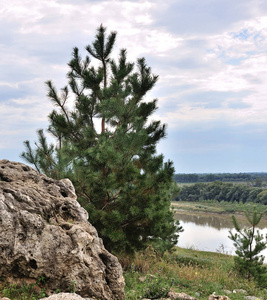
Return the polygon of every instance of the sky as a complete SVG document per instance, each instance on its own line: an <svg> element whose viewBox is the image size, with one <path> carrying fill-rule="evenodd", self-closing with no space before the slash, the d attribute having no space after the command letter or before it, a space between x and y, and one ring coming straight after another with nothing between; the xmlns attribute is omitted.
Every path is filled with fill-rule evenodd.
<svg viewBox="0 0 267 300"><path fill-rule="evenodd" d="M86 55L85 47L93 41L97 28L102 23L109 31L118 31L115 52L126 47L129 60L134 61L141 57L145 57L154 74L160 75L155 88L147 95L147 100L158 99L158 110L154 113L153 118L167 124L167 137L158 144L158 153L164 153L165 161L172 160L174 164L176 173L214 173L267 172L267 1L263 0L142 0L138 1L66 0L1 0L0 13L0 159L24 162L19 156L25 149L22 141L29 140L33 142L36 138L36 130L48 126L47 116L53 108L46 95L47 90L44 82L51 79L59 90L67 84L66 75L73 47L78 47L83 55Z"/></svg>

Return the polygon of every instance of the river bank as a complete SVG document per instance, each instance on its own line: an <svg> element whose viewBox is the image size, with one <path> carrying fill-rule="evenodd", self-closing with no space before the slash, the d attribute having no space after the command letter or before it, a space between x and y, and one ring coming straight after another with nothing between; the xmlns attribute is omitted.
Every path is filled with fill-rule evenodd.
<svg viewBox="0 0 267 300"><path fill-rule="evenodd" d="M243 204L244 203L238 203L211 201L195 202L173 201L170 206L175 210L191 212L200 212L211 213L232 215L234 214L243 216L245 211L251 212L255 209L258 212L264 213L263 214L262 220L266 220L266 227L267 225L267 205L264 205L256 203L251 203L251 202Z"/></svg>

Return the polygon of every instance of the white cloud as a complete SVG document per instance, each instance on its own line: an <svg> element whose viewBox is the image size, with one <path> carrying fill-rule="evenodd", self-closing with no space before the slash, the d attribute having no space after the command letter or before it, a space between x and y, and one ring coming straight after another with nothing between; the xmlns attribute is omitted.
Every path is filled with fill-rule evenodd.
<svg viewBox="0 0 267 300"><path fill-rule="evenodd" d="M251 0L221 0L214 2L206 0L200 2L195 0L137 1L88 1L84 0L70 1L1 0L0 13L0 53L1 57L0 70L0 140L6 140L8 132L10 137L7 142L0 144L3 149L16 144L16 140L27 139L28 135L32 137L36 129L46 124L46 117L52 107L46 96L45 81L52 78L58 90L66 84L67 63L71 57L72 48L77 45L84 56L84 47L92 41L97 27L102 23L110 30L118 31L116 53L121 48L127 48L129 59L135 61L137 57L145 56L153 72L160 75L160 80L150 96L159 98L159 109L155 117L169 124L170 129L182 130L191 126L204 130L223 119L228 125L237 127L246 124L267 124L267 103L266 99L267 89L267 19L266 15L267 7L263 2Z"/></svg>
<svg viewBox="0 0 267 300"><path fill-rule="evenodd" d="M227 119L230 124L263 123L267 116L267 102L266 98L267 90L267 20L265 16L239 23L239 28L235 25L233 30L223 32L222 34L207 36L191 36L184 38L182 42L176 46L175 50L166 51L167 57L174 64L171 68L171 63L164 69L164 62L159 68L158 73L162 74L160 83L162 87L167 86L173 91L171 95L168 93L161 98L161 107L167 106L171 99L176 99L176 103L172 101L173 105L172 110L164 112L163 120L168 123L170 127L184 126L184 124L208 122L218 119ZM204 92L227 92L233 94L233 99L224 99L222 104L218 108L207 107L207 101L213 102L213 106L221 100L215 97L210 101L200 95ZM200 99L195 98L195 102L185 103L188 94L192 93L199 94ZM240 100L240 95L235 101L235 93L247 91ZM194 48L194 40L198 41L202 40L200 48ZM179 58L185 61L185 68L181 62L177 66L175 64ZM194 68L187 66L194 61L198 61ZM232 107L236 103L240 103L238 111ZM187 89L180 90L179 86L187 86ZM191 58L189 62L187 62L188 53Z"/></svg>

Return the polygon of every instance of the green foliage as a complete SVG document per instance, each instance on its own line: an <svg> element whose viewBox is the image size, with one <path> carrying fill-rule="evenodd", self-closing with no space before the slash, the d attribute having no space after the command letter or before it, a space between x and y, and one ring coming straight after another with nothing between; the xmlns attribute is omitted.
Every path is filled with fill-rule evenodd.
<svg viewBox="0 0 267 300"><path fill-rule="evenodd" d="M261 187L263 183L263 182L262 178L259 178L259 177L255 179L255 186L257 187Z"/></svg>
<svg viewBox="0 0 267 300"><path fill-rule="evenodd" d="M44 289L37 289L38 285L33 283L31 284L25 284L21 285L11 284L4 287L1 292L4 297L7 297L13 300L34 300L46 297L46 293Z"/></svg>
<svg viewBox="0 0 267 300"><path fill-rule="evenodd" d="M71 282L68 288L68 292L71 293L75 293L76 291L76 282L75 281L71 281Z"/></svg>
<svg viewBox="0 0 267 300"><path fill-rule="evenodd" d="M267 290L257 287L253 279L249 281L233 271L234 261L233 256L217 253L192 250L175 247L175 250L170 253L165 251L164 257L150 253L138 252L135 256L126 263L120 259L124 270L124 276L126 284L125 288L126 300L135 300L145 298L156 297L156 293L162 293L162 298L166 298L166 291L171 289L179 293L183 292L200 300L206 300L214 292L218 295L225 295L225 290L232 290L243 289L247 291L248 295L253 295L266 300ZM233 300L244 300L244 295L240 293L232 293L228 296ZM202 263L205 261L210 263Z"/></svg>
<svg viewBox="0 0 267 300"><path fill-rule="evenodd" d="M206 258L202 259L197 257L188 257L183 255L183 256L180 255L176 255L175 258L175 262L180 265L195 266L197 266L201 268L205 268L203 267L209 268L212 264L210 260Z"/></svg>
<svg viewBox="0 0 267 300"><path fill-rule="evenodd" d="M186 185L182 186L179 195L174 200L181 201L200 201L215 200L220 201L244 203L249 202L254 202L263 204L267 205L267 198L266 189L253 187L247 185L241 184L225 183L220 181L216 181L211 183L198 183L190 185Z"/></svg>
<svg viewBox="0 0 267 300"><path fill-rule="evenodd" d="M170 278L162 274L162 268L159 269L158 272L151 274L147 274L144 276L136 270L133 263L130 270L124 274L125 279L127 288L126 289L126 299L138 299L144 298L155 299L165 298L172 287L178 281L173 278Z"/></svg>
<svg viewBox="0 0 267 300"><path fill-rule="evenodd" d="M260 203L267 205L267 191L266 189L262 191L257 195L257 202Z"/></svg>
<svg viewBox="0 0 267 300"><path fill-rule="evenodd" d="M125 49L121 50L117 61L111 57L116 38L116 32L106 35L106 29L101 25L92 44L85 47L89 54L99 63L98 67L92 66L89 56L81 59L78 48L74 48L71 61L69 62L68 85L59 93L51 81L47 81L48 97L56 107L49 115L50 124L48 130L55 138L58 143L49 145L42 130L38 130L38 141L35 149L31 148L30 143L25 141L26 151L22 153L22 157L35 166L37 170L57 179L67 177L71 179L74 185L80 202L89 212L90 221L97 229L99 234L103 239L106 247L114 252L126 251L131 253L135 250L144 248L151 243L158 246L162 251L168 249L177 243L180 227L176 227L170 207L170 199L175 192L172 179L174 171L172 161L164 162L163 156L156 153L156 145L166 135L165 126L158 121L151 120L151 116L157 108L157 100L145 101L145 97L155 84L158 78L147 65L144 58L139 58L135 64L127 61L127 53ZM74 101L72 110L68 105L69 97Z"/></svg>
<svg viewBox="0 0 267 300"><path fill-rule="evenodd" d="M259 284L261 286L267 288L267 268L263 264L264 256L260 254L263 250L267 248L266 241L267 243L267 234L265 238L256 228L262 218L262 214L260 212L259 214L254 211L251 217L246 211L246 217L251 227L242 229L233 215L233 221L234 227L237 232L236 234L231 231L229 237L234 243L236 249L235 253L238 255L234 258L235 262L235 266L239 273L244 276L250 280L252 276Z"/></svg>
<svg viewBox="0 0 267 300"><path fill-rule="evenodd" d="M254 180L255 180L255 184L257 187L257 183L267 180L267 173L217 173L213 174L175 174L173 179L179 183L187 183L208 182L221 181L224 182L250 182Z"/></svg>
<svg viewBox="0 0 267 300"><path fill-rule="evenodd" d="M148 276L146 279L146 284L144 288L144 293L143 297L151 299L158 299L167 296L167 295L170 290L170 289L173 284L173 280L168 280L165 276L165 278L161 276L160 271L156 274L152 277L153 276Z"/></svg>

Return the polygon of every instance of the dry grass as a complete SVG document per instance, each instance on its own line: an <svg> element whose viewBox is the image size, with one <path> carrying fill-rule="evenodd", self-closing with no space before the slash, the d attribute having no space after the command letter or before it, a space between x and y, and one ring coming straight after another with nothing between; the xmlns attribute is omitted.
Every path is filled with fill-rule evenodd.
<svg viewBox="0 0 267 300"><path fill-rule="evenodd" d="M234 264L232 256L219 253L205 252L188 249L177 248L173 253L169 253L161 257L151 248L136 254L135 258L130 259L125 257L119 257L123 266L126 283L126 299L130 300L139 299L144 296L145 291L152 287L159 286L163 289L165 287L169 289L171 288L178 292L184 292L192 296L196 296L196 292L200 294L197 298L201 300L207 299L209 295L213 293L222 294L227 290L233 291L235 289L245 289L249 294L267 299L267 291L258 289L254 281L248 281L237 274L233 268ZM237 300L244 299L238 294L231 294L230 297L233 300ZM140 281L140 278L146 278L147 280Z"/></svg>
<svg viewBox="0 0 267 300"><path fill-rule="evenodd" d="M124 255L120 255L119 259L123 267L126 284L125 292L126 294L126 300L135 300L145 298L153 298L151 299L163 298L170 289L179 292L183 292L202 300L207 300L208 296L214 292L217 294L225 294L225 290L244 289L251 295L267 299L267 290L260 290L254 281L249 281L239 276L233 269L234 264L233 257L225 254L199 251L195 250L176 247L174 251L170 253L166 253L163 257L156 252L151 246L144 251L136 253L135 257L131 257ZM35 285L25 285L21 287L6 284L3 279L0 282L0 296L6 296L13 300L35 300L40 298L45 295L45 290L39 291L35 291ZM233 300L243 300L245 296L233 293L228 296Z"/></svg>

